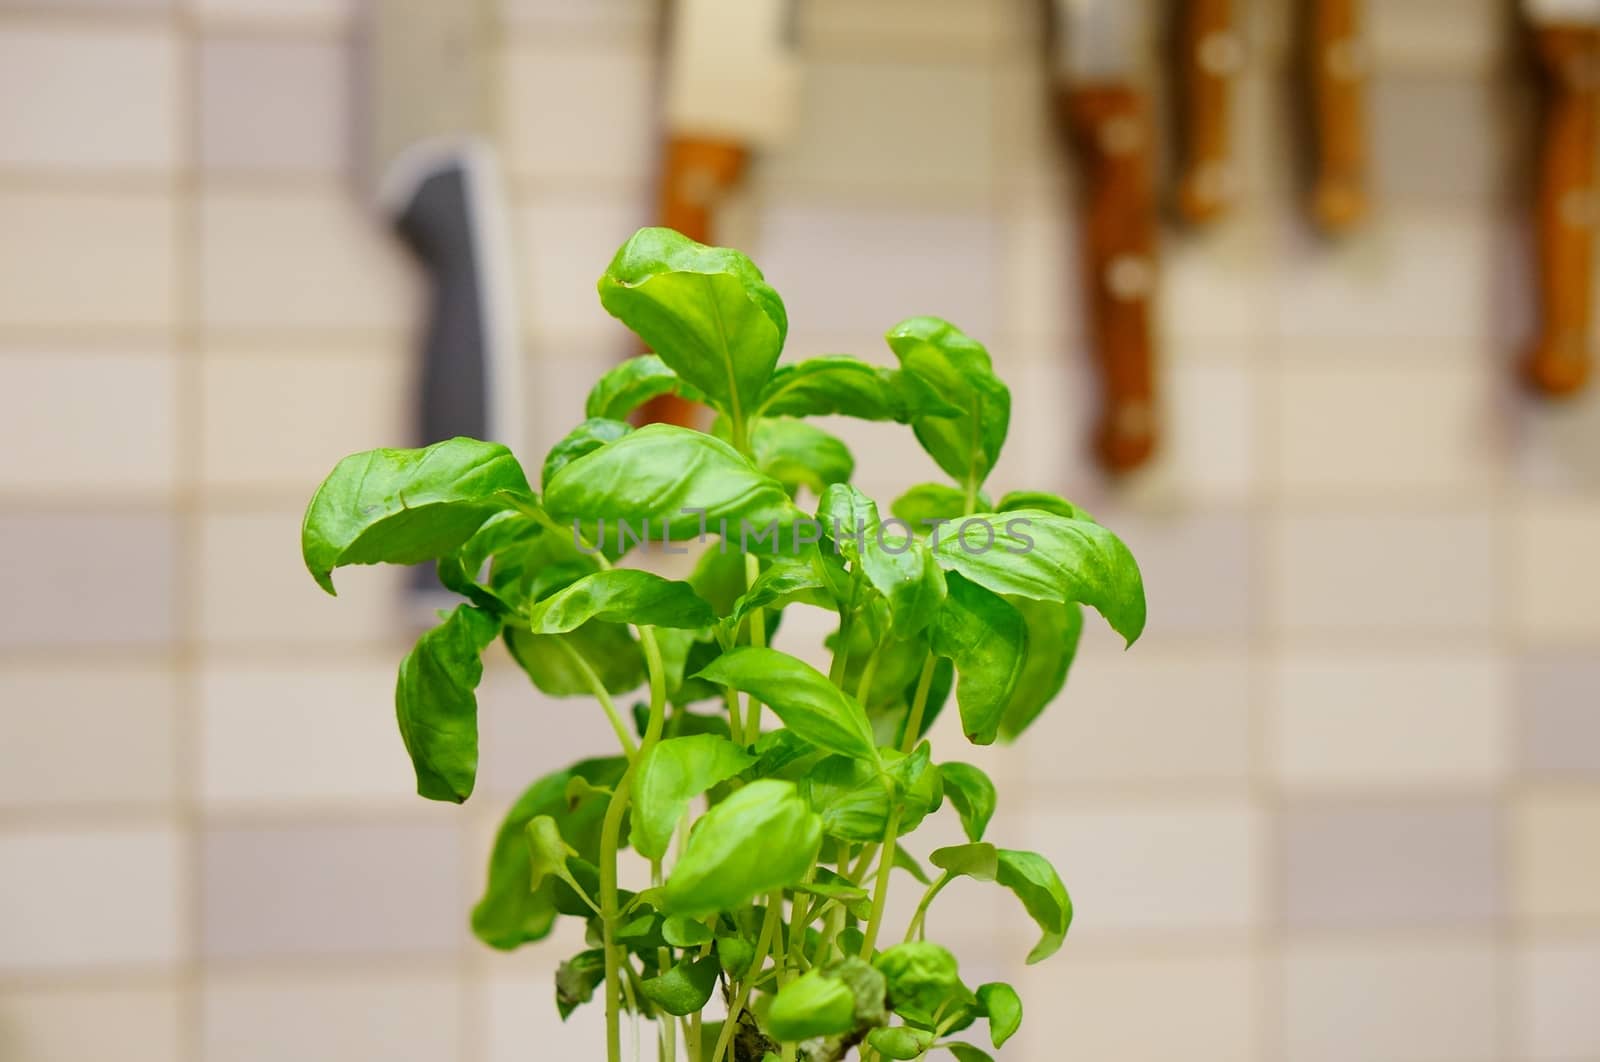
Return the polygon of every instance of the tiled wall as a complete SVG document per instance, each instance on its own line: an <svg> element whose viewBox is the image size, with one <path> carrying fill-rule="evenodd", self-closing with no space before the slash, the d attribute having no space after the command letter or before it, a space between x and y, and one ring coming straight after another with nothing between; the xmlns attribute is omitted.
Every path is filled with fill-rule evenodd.
<svg viewBox="0 0 1600 1062"><path fill-rule="evenodd" d="M996 833L1056 857L1080 905L1071 943L1055 962L1023 971L1024 920L984 890L952 890L938 928L967 945L969 972L1017 976L1030 1012L1011 1058L1258 1062L1598 1062L1600 1036L1600 395L1560 411L1516 396L1507 361L1527 330L1526 233L1513 203L1526 178L1527 74L1498 0L1374 0L1377 222L1335 247L1309 236L1296 211L1281 0L1256 0L1239 126L1249 195L1237 216L1206 235L1168 234L1163 299L1172 442L1168 464L1135 491L1108 491L1083 457L1088 394L1063 170L1045 108L1036 8L1026 0L804 0L807 87L797 142L764 162L728 222L790 302L793 352L848 350L885 359L876 335L902 315L937 311L988 341L1015 392L1016 414L998 485L1061 488L1126 533L1148 572L1152 625L1130 655L1095 636L1060 704L1026 747L977 753L1009 781ZM594 1014L558 1027L548 997L557 948L499 957L469 940L464 921L496 817L527 779L608 737L599 716L540 698L503 665L486 679L483 780L463 810L416 800L388 702L405 626L389 575L353 570L328 600L298 568L296 524L309 488L344 451L407 439L403 417L416 280L352 191L357 35L341 0L0 0L0 1036L6 1062L496 1061L593 1058ZM564 431L591 376L628 346L592 298L592 278L650 200L654 24L647 0L506 0L506 113L529 360L530 459ZM866 486L934 471L900 433L872 428L855 434Z"/></svg>

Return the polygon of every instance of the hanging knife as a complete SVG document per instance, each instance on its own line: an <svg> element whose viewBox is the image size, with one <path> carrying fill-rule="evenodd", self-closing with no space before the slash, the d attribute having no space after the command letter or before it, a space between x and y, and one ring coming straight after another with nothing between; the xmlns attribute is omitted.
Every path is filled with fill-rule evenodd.
<svg viewBox="0 0 1600 1062"><path fill-rule="evenodd" d="M1595 157L1600 98L1600 0L1525 0L1526 13L1532 24L1536 51L1547 81L1535 212L1540 332L1524 366L1529 383L1548 396L1567 396L1580 390L1588 379L1590 364L1593 229L1597 213Z"/></svg>
<svg viewBox="0 0 1600 1062"><path fill-rule="evenodd" d="M1309 90L1313 113L1315 168L1312 202L1313 217L1326 233L1337 234L1350 230L1365 218L1368 208L1366 180L1367 159L1365 85L1369 68L1368 50L1363 33L1363 0L1310 0Z"/></svg>
<svg viewBox="0 0 1600 1062"><path fill-rule="evenodd" d="M1096 437L1097 454L1111 472L1130 471L1148 460L1156 445L1157 428L1152 301L1155 290L1156 215L1151 170L1153 139L1147 97L1139 82L1138 5L1127 0L1056 0L1057 103L1080 166L1083 272L1094 355L1101 374L1102 410Z"/></svg>
<svg viewBox="0 0 1600 1062"><path fill-rule="evenodd" d="M716 208L744 176L752 153L779 143L792 126L796 108L799 70L793 42L793 7L789 0L676 0L668 45L664 117L667 130L659 178L657 215L660 223L703 243L716 243ZM647 403L640 415L645 422L668 422L694 427L700 419L700 406L668 394Z"/></svg>
<svg viewBox="0 0 1600 1062"><path fill-rule="evenodd" d="M1197 224L1215 220L1226 211L1237 184L1231 153L1231 106L1234 83L1243 66L1243 43L1234 23L1234 0L1182 0L1178 47L1181 76L1180 122L1183 149L1177 199L1178 211L1185 220Z"/></svg>
<svg viewBox="0 0 1600 1062"><path fill-rule="evenodd" d="M379 209L425 273L428 291L416 384L414 443L425 444L460 435L520 444L520 401L518 341L507 211L499 165L490 130L494 12L489 0L379 0L368 5L371 87L369 160ZM418 568L410 585L419 614L442 602L431 567Z"/></svg>

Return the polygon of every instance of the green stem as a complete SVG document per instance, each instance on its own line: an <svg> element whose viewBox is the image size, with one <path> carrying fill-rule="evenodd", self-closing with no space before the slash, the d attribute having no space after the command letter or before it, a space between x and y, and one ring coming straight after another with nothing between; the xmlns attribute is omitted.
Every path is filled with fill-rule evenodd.
<svg viewBox="0 0 1600 1062"><path fill-rule="evenodd" d="M631 788L637 763L659 741L665 722L665 677L658 644L650 627L641 625L638 630L648 669L651 697L648 723L636 757L629 764L608 805L600 836L600 902L605 965L607 1048L607 1062L621 1062L620 1007L621 1002L620 963L615 939L619 910L617 863L621 824L631 797Z"/></svg>
<svg viewBox="0 0 1600 1062"><path fill-rule="evenodd" d="M743 731L748 741L753 743L760 737L761 704L752 693L748 698L746 720ZM759 648L766 648L766 630L764 608L755 608L749 615L751 642L752 646ZM759 575L760 567L758 558L753 554L745 554L746 590L753 584Z"/></svg>
<svg viewBox="0 0 1600 1062"><path fill-rule="evenodd" d="M907 943L912 941L922 927L928 910L933 900L954 877L950 872L946 871L928 887L909 924L904 939Z"/></svg>
<svg viewBox="0 0 1600 1062"><path fill-rule="evenodd" d="M889 816L877 871L877 877L870 916L864 935L860 957L870 962L886 908L888 889L896 848L896 840L904 807L896 804Z"/></svg>
<svg viewBox="0 0 1600 1062"><path fill-rule="evenodd" d="M637 754L637 748L602 680L583 655L573 648L565 638L557 637L555 643L562 649L590 687L591 692L600 703L623 748L626 758L631 762Z"/></svg>
<svg viewBox="0 0 1600 1062"><path fill-rule="evenodd" d="M869 657L858 682L855 697L858 703L866 707L867 701L879 662L884 644L880 643L873 650Z"/></svg>
<svg viewBox="0 0 1600 1062"><path fill-rule="evenodd" d="M738 1024L738 1018L745 1005L753 985L770 951L778 925L781 920L781 891L769 896L767 910L759 934L752 961L745 979L741 983L729 1008L728 1013L711 1058L711 1062L723 1062L734 1032Z"/></svg>
<svg viewBox="0 0 1600 1062"><path fill-rule="evenodd" d="M937 662L937 658L931 652L925 661L914 696L902 743L901 751L907 755L915 748L920 737L930 688Z"/></svg>

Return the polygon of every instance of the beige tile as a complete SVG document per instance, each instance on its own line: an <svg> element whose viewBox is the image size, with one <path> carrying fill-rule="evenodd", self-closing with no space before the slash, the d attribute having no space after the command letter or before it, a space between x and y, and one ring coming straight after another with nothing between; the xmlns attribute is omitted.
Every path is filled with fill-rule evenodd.
<svg viewBox="0 0 1600 1062"><path fill-rule="evenodd" d="M892 193L898 199L921 192L934 193L963 202L985 195L991 178L989 127L993 99L987 70L983 66L948 63L886 63L876 56L872 62L812 61L806 67L797 128L763 170L763 178L775 189L857 196L873 191Z"/></svg>
<svg viewBox="0 0 1600 1062"><path fill-rule="evenodd" d="M1349 804L1303 802L1289 805L1280 822L1279 875L1283 921L1292 930L1487 925L1502 914L1500 833L1497 808L1483 800L1421 801Z"/></svg>
<svg viewBox="0 0 1600 1062"><path fill-rule="evenodd" d="M125 195L12 190L0 192L0 230L8 234L0 246L0 326L94 327L111 325L152 328L169 326L174 316L176 262L173 200L164 194Z"/></svg>
<svg viewBox="0 0 1600 1062"><path fill-rule="evenodd" d="M566 202L543 196L536 203L516 209L513 218L521 264L521 302L524 328L536 339L536 354L540 357L558 355L576 341L613 345L617 360L637 349L631 335L601 307L594 285L619 246L640 226L651 222L644 204L633 202Z"/></svg>
<svg viewBox="0 0 1600 1062"><path fill-rule="evenodd" d="M100 661L88 670L79 665L11 664L0 669L8 710L0 714L0 805L19 808L87 805L113 809L170 803L178 794L177 749L178 679L171 669L158 663Z"/></svg>
<svg viewBox="0 0 1600 1062"><path fill-rule="evenodd" d="M1498 618L1494 537L1491 519L1483 509L1463 508L1434 514L1412 515L1321 511L1288 514L1273 521L1271 541L1271 613L1280 625L1295 634L1318 631L1449 632L1486 632Z"/></svg>
<svg viewBox="0 0 1600 1062"><path fill-rule="evenodd" d="M1352 792L1444 786L1491 786L1504 774L1510 752L1511 681L1506 661L1497 654L1480 651L1437 652L1290 651L1274 667L1272 744L1275 770L1279 783L1292 790L1340 790Z"/></svg>
<svg viewBox="0 0 1600 1062"><path fill-rule="evenodd" d="M338 28L351 21L358 7L356 0L188 0L200 17L210 23L273 26L290 26L300 28Z"/></svg>
<svg viewBox="0 0 1600 1062"><path fill-rule="evenodd" d="M1283 958L1284 1024L1283 1062L1343 1062L1354 1057L1373 1062L1434 1062L1442 1058L1470 1062L1495 1062L1498 1058L1500 1001L1506 994L1494 940L1466 937L1437 943L1290 943Z"/></svg>
<svg viewBox="0 0 1600 1062"><path fill-rule="evenodd" d="M1261 894L1257 873L1264 826L1252 805L1235 800L1189 801L1178 804L1131 805L1119 810L1066 810L1065 804L1034 808L1029 815L1030 843L1019 846L1040 851L1056 865L1074 899L1074 936L1085 937L1114 932L1218 929L1246 931L1260 916Z"/></svg>
<svg viewBox="0 0 1600 1062"><path fill-rule="evenodd" d="M53 353L0 354L0 452L29 455L28 460L7 462L0 474L0 489L81 497L86 490L99 496L171 490L177 467L177 363L170 353Z"/></svg>
<svg viewBox="0 0 1600 1062"><path fill-rule="evenodd" d="M1503 60L1515 41L1505 7L1494 0L1409 0L1405 3L1369 3L1366 9L1369 15L1368 32L1377 63L1386 69L1440 70L1455 73L1471 71Z"/></svg>
<svg viewBox="0 0 1600 1062"><path fill-rule="evenodd" d="M208 808L376 804L410 808L415 798L415 779L395 723L393 693L398 656L341 665L210 665L200 674L199 695L203 720L200 793Z"/></svg>
<svg viewBox="0 0 1600 1062"><path fill-rule="evenodd" d="M1177 1057L1196 1062L1251 1062L1261 1057L1257 1031L1263 1003L1258 994L1255 959L1238 951L1225 950L1205 955L1093 956L1073 952L1070 946L1052 961L1025 969L1018 986L1025 1007L1025 1020L1010 1050L1019 1059L1059 1058L1064 1044L1083 1058L1116 1059L1120 1062L1169 1062Z"/></svg>
<svg viewBox="0 0 1600 1062"><path fill-rule="evenodd" d="M925 61L931 56L980 60L988 57L1008 28L1014 30L1012 12L1003 5L981 0L882 0L873 4L858 4L843 0L815 0L798 8L798 34L804 54L809 57L866 56L890 64L900 60ZM808 63L808 74L817 67Z"/></svg>
<svg viewBox="0 0 1600 1062"><path fill-rule="evenodd" d="M183 839L174 827L137 827L56 833L11 831L0 835L0 867L4 867L6 903L0 905L0 971L18 972L111 967L169 967L178 961L183 930L182 915L186 899L183 877Z"/></svg>
<svg viewBox="0 0 1600 1062"><path fill-rule="evenodd" d="M584 48L541 43L535 37L513 43L505 55L501 109L506 119L506 161L512 175L542 180L587 181L642 181L653 173L657 144L654 48L642 37L622 47Z"/></svg>
<svg viewBox="0 0 1600 1062"><path fill-rule="evenodd" d="M1171 364L1167 370L1163 455L1185 497L1227 501L1243 501L1249 497L1258 479L1261 425L1258 377L1250 363L1187 363Z"/></svg>
<svg viewBox="0 0 1600 1062"><path fill-rule="evenodd" d="M1008 192L1008 208L1003 222L998 267L1003 282L996 296L996 326L1014 340L1063 356L1076 349L1087 328L1077 242L1080 230L1063 191L1053 186L1042 190L1024 189ZM1171 286L1170 263L1163 287L1163 307L1172 304L1167 292Z"/></svg>
<svg viewBox="0 0 1600 1062"><path fill-rule="evenodd" d="M1591 787L1574 789L1538 789L1519 796L1514 810L1513 849L1514 856L1513 889L1516 914L1531 919L1600 918L1600 800L1600 793Z"/></svg>
<svg viewBox="0 0 1600 1062"><path fill-rule="evenodd" d="M1408 208L1481 210L1495 203L1508 187L1510 153L1503 83L1469 67L1459 72L1381 70L1370 87L1372 194L1386 215L1400 215ZM1451 159L1450 165L1439 165L1441 159Z"/></svg>
<svg viewBox="0 0 1600 1062"><path fill-rule="evenodd" d="M1080 346L1063 344L1020 349L1004 344L994 351L997 372L1012 392L1012 411L1009 435L988 487L997 496L1011 489L1044 489L1080 498L1088 485L1102 482L1091 444L1096 413L1089 358ZM895 479L888 491L891 500L904 490L908 475L917 475L929 460L924 454L913 465L891 459L880 466ZM875 447L858 457L863 466L877 460L884 447ZM915 439L903 428L883 429L898 442Z"/></svg>
<svg viewBox="0 0 1600 1062"><path fill-rule="evenodd" d="M1363 365L1291 364L1280 373L1273 401L1279 431L1272 465L1277 488L1285 497L1314 499L1340 491L1457 492L1490 486L1503 463L1493 399L1503 381L1500 366L1369 363Z"/></svg>
<svg viewBox="0 0 1600 1062"><path fill-rule="evenodd" d="M162 26L129 26L106 32L84 26L42 24L36 28L23 25L0 27L0 98L27 102L0 110L0 166L46 169L168 170L177 163L178 53L170 30Z"/></svg>
<svg viewBox="0 0 1600 1062"><path fill-rule="evenodd" d="M298 507L263 511L209 511L200 518L197 637L209 646L245 649L276 645L396 645L415 633L401 596L404 573L389 566L357 566L340 570L336 576L337 598L328 597L307 575L300 551L300 527L304 510Z"/></svg>
<svg viewBox="0 0 1600 1062"><path fill-rule="evenodd" d="M291 976L276 974L212 974L203 991L201 1058L207 1062L274 1062L291 1058L307 1062L342 1062L352 1058L383 1059L398 1062L451 1062L461 1057L463 997L454 968L448 964L433 972L395 971L354 977L336 972L306 972Z"/></svg>
<svg viewBox="0 0 1600 1062"><path fill-rule="evenodd" d="M168 1062L181 1056L184 1039L182 997L176 987L130 987L41 988L0 993L0 1028L8 1057L23 1062L82 1062L86 1059L115 1058L129 1062Z"/></svg>
<svg viewBox="0 0 1600 1062"><path fill-rule="evenodd" d="M1516 981L1517 1047L1522 1057L1534 1062L1561 1062L1600 1055L1600 1010L1594 1006L1595 986L1600 983L1600 939L1588 934L1532 941L1519 947L1515 963Z"/></svg>
<svg viewBox="0 0 1600 1062"><path fill-rule="evenodd" d="M200 49L200 158L205 169L220 171L331 173L346 168L352 147L350 90L354 79L348 49L334 41L256 40L212 36L203 39Z"/></svg>
<svg viewBox="0 0 1600 1062"><path fill-rule="evenodd" d="M442 956L458 952L468 941L468 900L463 891L458 808L420 807L420 817L408 820L361 821L324 817L310 825L209 826L202 835L201 901L203 952L212 959L360 956Z"/></svg>
<svg viewBox="0 0 1600 1062"><path fill-rule="evenodd" d="M160 646L173 639L176 619L177 525L171 513L155 512L38 511L25 513L0 513L0 581L14 602L27 602L29 607L0 609L0 646L11 648L77 645Z"/></svg>
<svg viewBox="0 0 1600 1062"><path fill-rule="evenodd" d="M1157 782L1177 787L1220 782L1247 783L1251 768L1250 668L1244 651L1181 648L1152 643L1126 655L1096 639L1076 661L1062 697L1043 714L1020 745L1031 786L1047 792L1050 788L1122 782Z"/></svg>
<svg viewBox="0 0 1600 1062"><path fill-rule="evenodd" d="M1097 504L1092 512L1124 540L1137 559L1145 582L1149 614L1146 637L1234 634L1249 630L1259 620L1253 601L1254 568L1259 530L1246 514L1218 507L1168 511Z"/></svg>
<svg viewBox="0 0 1600 1062"><path fill-rule="evenodd" d="M1534 639L1553 641L1582 641L1589 645L1600 632L1600 563L1596 563L1595 546L1600 540L1600 504L1592 502L1546 502L1525 497L1514 520L1514 614L1520 630Z"/></svg>
<svg viewBox="0 0 1600 1062"><path fill-rule="evenodd" d="M205 325L212 330L348 330L402 332L410 326L418 289L406 255L376 214L350 194L331 189L325 192L208 192L201 205L202 312Z"/></svg>
<svg viewBox="0 0 1600 1062"><path fill-rule="evenodd" d="M584 34L611 41L625 35L645 36L654 31L659 13L656 5L644 0L600 0L575 6L560 0L501 0L501 15L509 26L536 32L559 31Z"/></svg>
<svg viewBox="0 0 1600 1062"><path fill-rule="evenodd" d="M413 358L397 344L393 349L361 353L318 351L301 345L282 355L215 356L207 358L202 368L201 417L202 445L200 460L202 483L218 489L276 489L288 497L309 499L311 492L342 457L359 450L413 445ZM294 424L293 432L283 430L284 424Z"/></svg>
<svg viewBox="0 0 1600 1062"><path fill-rule="evenodd" d="M1519 702L1523 707L1521 763L1530 774L1600 777L1600 675L1600 663L1591 652L1576 650L1566 653L1531 654L1522 661L1518 689Z"/></svg>
<svg viewBox="0 0 1600 1062"><path fill-rule="evenodd" d="M1173 360L1203 355L1206 351L1248 352L1270 336L1272 285L1262 283L1263 274L1274 267L1272 231L1253 218L1239 218L1203 232L1185 232L1164 240L1161 246L1161 283L1156 304L1163 352Z"/></svg>

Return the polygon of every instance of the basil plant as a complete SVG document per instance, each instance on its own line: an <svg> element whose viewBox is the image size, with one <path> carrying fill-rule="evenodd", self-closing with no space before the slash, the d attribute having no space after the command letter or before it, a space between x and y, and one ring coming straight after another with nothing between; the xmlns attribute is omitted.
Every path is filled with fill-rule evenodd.
<svg viewBox="0 0 1600 1062"><path fill-rule="evenodd" d="M559 917L584 920L588 946L561 964L553 988L561 1016L598 999L606 1014L608 1062L620 1062L622 1020L653 1022L661 1058L705 1062L919 1059L943 1051L964 1062L985 1059L1019 1029L1022 1003L1007 983L966 985L950 952L926 938L928 912L948 883L964 875L1011 892L1040 933L1027 961L1040 961L1059 949L1073 914L1066 888L1046 858L989 839L997 789L977 766L934 754L926 733L951 699L967 741L980 745L1020 736L1063 687L1088 605L1131 644L1146 621L1141 574L1124 543L1074 504L1049 492L984 493L1007 432L1010 398L982 345L936 317L909 318L886 333L895 369L840 355L779 363L788 325L784 303L746 256L652 227L629 238L598 283L601 304L654 350L607 371L589 393L581 422L545 456L536 487L506 446L460 437L415 450L376 449L342 459L314 495L303 522L303 560L325 591L341 565L436 562L439 582L462 598L401 662L395 698L399 727L423 797L461 803L472 793L479 758L476 696L484 652L496 638L545 695L592 698L616 735L616 748L532 782L500 826L471 927L492 948L513 949L548 936ZM849 483L854 460L843 442L805 419L823 414L907 424L944 478L911 486L884 509ZM789 609L821 609L836 615L825 672L771 645ZM711 431L628 422L641 403L669 393L707 404L717 415ZM916 827L944 809L958 817L968 843L912 855ZM688 579L674 581L625 562L642 547L699 554ZM922 890L909 926L884 925L890 888ZM619 886L619 862L627 849L640 861L637 891ZM624 711L618 699L642 688L648 700Z"/></svg>

